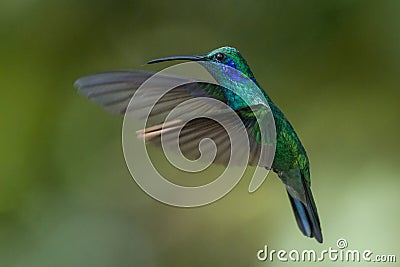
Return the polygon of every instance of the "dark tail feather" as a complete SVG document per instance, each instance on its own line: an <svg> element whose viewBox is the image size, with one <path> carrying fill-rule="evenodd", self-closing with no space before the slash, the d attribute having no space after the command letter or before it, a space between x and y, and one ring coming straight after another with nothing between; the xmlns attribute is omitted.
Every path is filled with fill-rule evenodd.
<svg viewBox="0 0 400 267"><path fill-rule="evenodd" d="M303 184L305 195L306 205L300 201L292 197L288 191L288 194L295 216L298 225L303 234L308 237L314 237L319 243L323 243L323 239L319 220L317 211L311 191L310 187L306 183L303 178Z"/></svg>

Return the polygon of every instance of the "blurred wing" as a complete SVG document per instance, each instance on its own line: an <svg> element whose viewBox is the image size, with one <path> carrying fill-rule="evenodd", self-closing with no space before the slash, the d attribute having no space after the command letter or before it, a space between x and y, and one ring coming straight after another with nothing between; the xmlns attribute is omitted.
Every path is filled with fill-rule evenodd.
<svg viewBox="0 0 400 267"><path fill-rule="evenodd" d="M103 107L108 111L114 114L124 114L127 110L130 100L140 86L147 80L146 88L151 88L151 92L147 92L141 95L141 107L152 105L157 102L153 115L159 115L160 113L167 112L179 104L191 98L202 96L218 99L224 101L223 96L217 85L201 83L185 78L170 75L158 74L148 81L155 73L138 71L113 71L109 72L99 73L83 77L77 80L74 85L80 94L90 99L97 104ZM178 84L184 84L166 93L167 89L175 86ZM155 98L159 95L164 95L159 101Z"/></svg>
<svg viewBox="0 0 400 267"><path fill-rule="evenodd" d="M184 156L194 161L200 157L200 152L199 147L200 141L207 138L212 139L216 146L216 156L213 163L227 165L230 159L234 165L238 165L238 162L242 162L244 153L236 153L231 155L231 141L227 131L223 125L227 126L232 136L232 142L243 148L247 145L243 139L239 138L239 128L243 124L231 118L233 117L227 116L226 112L222 111L217 114L213 114L213 119L203 117L199 117L188 121L177 120L144 129L143 131L139 131L138 136L158 145L161 145L161 134L163 141L163 146L167 147L174 147L176 141L176 137L179 136L179 147ZM215 149L211 142L207 142L201 146L206 151ZM235 112L231 110L228 112Z"/></svg>
<svg viewBox="0 0 400 267"><path fill-rule="evenodd" d="M235 166L245 155L245 150L237 151L231 154L231 142L235 142L240 147L250 146L248 161L248 165L270 168L273 160L275 148L271 138L274 128L270 129L267 124L260 124L268 127L264 131L264 143L261 139L261 131L255 115L249 112L261 113L260 120L269 118L266 114L270 111L265 106L257 105L236 111L241 120L240 124L225 113L234 111L221 111L217 114L213 114L214 120L202 117L188 121L180 120L171 121L150 127L137 132L139 137L161 146L161 135L163 135L163 145L173 147L177 136L179 136L179 147L184 155L191 160L197 160L200 156L199 144L202 139L209 138L213 140L217 148L217 152L214 163L221 164L226 166L230 159ZM249 142L239 137L239 128L242 122L244 124ZM203 145L203 149L214 149L210 142ZM231 139L223 125L227 126L231 133Z"/></svg>
<svg viewBox="0 0 400 267"><path fill-rule="evenodd" d="M77 80L74 85L80 93L113 114L122 114L129 112L139 119L146 119L140 109L155 105L148 118L147 128L138 132L138 136L160 145L161 132L168 145L168 138L176 135L176 131L183 128L179 135L179 143L182 153L189 158L196 159L200 156L198 146L200 141L205 138L211 138L217 146L217 155L214 162L226 165L231 155L231 148L229 136L223 126L215 121L207 118L198 118L211 113L222 124L235 124L230 117L226 116L226 112L234 112L226 105L215 105L215 101L196 101L185 105L185 101L202 97L212 98L226 103L221 86L204 82L200 82L181 77L159 74L148 80L155 73L138 71L115 71L95 74L83 77ZM255 116L251 116L251 107L236 111L246 128L249 137L250 151L249 164L264 167L271 164L266 160L258 164L261 149L264 149L257 136ZM149 90L142 94L134 96L140 97L140 104L132 110L127 108L132 97L144 82ZM175 121L164 123L167 115L179 105L179 109L175 115ZM234 155L233 159L244 156L239 153ZM165 92L177 84L183 84L169 91ZM233 125L232 130L238 129L241 125ZM185 118L198 117L190 121ZM214 147L206 145L206 149ZM157 99L161 92L162 97Z"/></svg>

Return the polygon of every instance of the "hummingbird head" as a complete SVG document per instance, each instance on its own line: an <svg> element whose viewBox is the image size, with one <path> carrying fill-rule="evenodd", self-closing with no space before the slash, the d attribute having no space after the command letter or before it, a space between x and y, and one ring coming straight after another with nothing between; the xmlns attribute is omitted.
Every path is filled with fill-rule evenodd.
<svg viewBox="0 0 400 267"><path fill-rule="evenodd" d="M242 56L239 51L235 48L226 46L224 47L218 48L206 54L201 55L179 56L174 56L156 59L149 61L148 64L158 63L160 62L178 60L184 60L208 62L212 63L213 62L218 66L222 64L223 65L230 67L238 71L238 73L243 73L246 77L252 79L255 83L255 78L246 61ZM209 66L209 64L206 64L206 68Z"/></svg>
<svg viewBox="0 0 400 267"><path fill-rule="evenodd" d="M228 66L235 69L244 74L249 78L253 79L255 77L254 76L249 67L246 61L237 49L232 47L222 47L212 51L206 55L205 54L206 61L210 61Z"/></svg>

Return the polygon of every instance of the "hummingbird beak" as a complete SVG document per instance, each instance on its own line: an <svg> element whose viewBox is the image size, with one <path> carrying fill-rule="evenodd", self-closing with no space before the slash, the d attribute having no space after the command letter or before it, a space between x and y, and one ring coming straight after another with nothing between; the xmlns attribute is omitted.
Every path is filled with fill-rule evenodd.
<svg viewBox="0 0 400 267"><path fill-rule="evenodd" d="M184 60L195 61L199 61L206 60L206 56L204 55L191 55L189 56L174 56L162 58L154 59L147 62L147 64L151 64L163 62L167 61Z"/></svg>

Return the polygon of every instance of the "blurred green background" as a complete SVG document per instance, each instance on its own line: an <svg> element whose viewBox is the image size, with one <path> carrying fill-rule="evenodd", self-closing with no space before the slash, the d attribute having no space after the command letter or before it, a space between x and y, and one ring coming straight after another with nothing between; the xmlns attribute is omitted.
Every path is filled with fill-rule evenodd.
<svg viewBox="0 0 400 267"><path fill-rule="evenodd" d="M347 0L325 1L214 1L207 3L196 1L145 1L22 0L0 2L1 143L0 164L0 266L248 266L287 265L291 263L257 262L256 252L266 244L272 249L321 249L336 248L337 238L346 238L350 249L370 249L379 254L395 254L400 257L398 226L400 218L399 170L400 60L400 1L357 1ZM249 180L245 179L227 196L211 205L193 209L174 208L155 201L139 189L126 168L121 147L121 118L110 115L77 94L72 84L78 77L95 72L116 69L135 69L158 70L167 65L143 66L147 60L161 56L202 53L224 45L236 46L246 58L258 80L291 120L301 138L310 158L314 194L321 218L325 242L321 245L302 236L296 225L284 188L275 175L271 173L261 189L252 195L247 192ZM326 262L320 266L341 264Z"/></svg>

